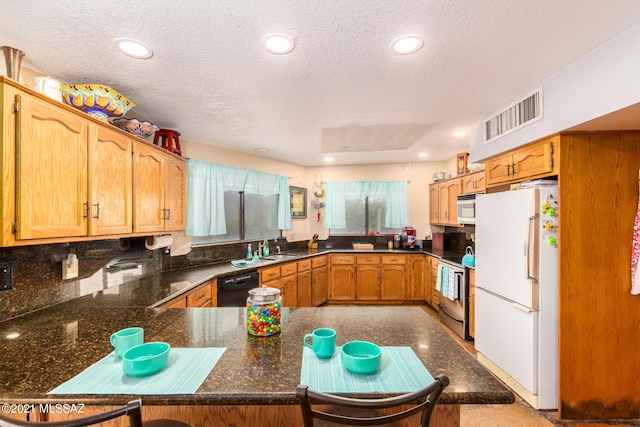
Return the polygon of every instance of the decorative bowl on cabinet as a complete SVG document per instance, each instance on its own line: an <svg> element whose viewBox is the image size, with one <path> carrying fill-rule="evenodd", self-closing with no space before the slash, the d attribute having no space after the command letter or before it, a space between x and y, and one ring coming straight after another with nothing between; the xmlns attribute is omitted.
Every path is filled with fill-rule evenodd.
<svg viewBox="0 0 640 427"><path fill-rule="evenodd" d="M107 117L118 117L122 116L129 110L135 106L135 104L108 86L96 84L88 84L82 85L62 85L60 88L64 101L68 104L85 112L91 116L107 122Z"/></svg>
<svg viewBox="0 0 640 427"><path fill-rule="evenodd" d="M112 120L112 124L117 127L126 131L136 136L143 138L149 137L159 130L158 126L147 121L141 121L135 118L128 118L120 117Z"/></svg>

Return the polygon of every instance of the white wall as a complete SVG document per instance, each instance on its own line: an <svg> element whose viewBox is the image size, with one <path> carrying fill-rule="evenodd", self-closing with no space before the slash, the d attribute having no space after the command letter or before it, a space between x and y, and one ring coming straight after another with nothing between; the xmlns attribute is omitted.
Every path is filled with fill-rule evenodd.
<svg viewBox="0 0 640 427"><path fill-rule="evenodd" d="M636 25L542 82L544 117L538 121L488 144L484 144L483 121L476 123L471 129L471 139L470 162L477 162L524 144L640 102L640 25Z"/></svg>

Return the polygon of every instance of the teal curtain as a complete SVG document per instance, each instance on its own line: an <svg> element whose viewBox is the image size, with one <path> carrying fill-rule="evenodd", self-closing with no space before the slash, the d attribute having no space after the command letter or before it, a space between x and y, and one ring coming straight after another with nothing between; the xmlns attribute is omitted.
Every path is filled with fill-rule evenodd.
<svg viewBox="0 0 640 427"><path fill-rule="evenodd" d="M278 229L291 229L290 195L289 190L288 177L260 172L231 166L190 159L188 163L187 180L187 221L186 234L192 236L204 236L226 234L226 221L224 207L224 191L243 191L248 194L256 194L267 196L279 194L278 217Z"/></svg>
<svg viewBox="0 0 640 427"><path fill-rule="evenodd" d="M387 181L385 184L386 189L385 196L385 221L384 226L390 228L401 228L408 225L409 221L408 212L408 185L406 181Z"/></svg>
<svg viewBox="0 0 640 427"><path fill-rule="evenodd" d="M346 201L367 198L385 201L385 217L384 226L390 228L400 228L408 225L408 208L407 181L355 181L337 182L327 181L325 188L325 208L324 227L337 229L346 228Z"/></svg>

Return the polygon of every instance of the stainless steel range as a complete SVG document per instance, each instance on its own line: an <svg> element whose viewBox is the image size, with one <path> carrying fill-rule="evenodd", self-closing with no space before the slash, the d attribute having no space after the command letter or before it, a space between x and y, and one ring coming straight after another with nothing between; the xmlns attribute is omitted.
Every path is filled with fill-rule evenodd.
<svg viewBox="0 0 640 427"><path fill-rule="evenodd" d="M448 326L459 336L464 339L470 339L468 325L468 285L465 268L459 264L440 259L438 263L438 281L440 286L439 303L439 319Z"/></svg>

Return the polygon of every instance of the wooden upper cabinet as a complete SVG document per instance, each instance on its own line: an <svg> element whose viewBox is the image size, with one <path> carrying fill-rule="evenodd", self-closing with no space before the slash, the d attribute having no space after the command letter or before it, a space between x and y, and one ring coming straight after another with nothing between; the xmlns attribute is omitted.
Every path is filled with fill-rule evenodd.
<svg viewBox="0 0 640 427"><path fill-rule="evenodd" d="M462 178L455 178L430 185L430 195L429 200L430 204L429 211L430 224L447 225L459 225L457 221L457 196L461 194L462 188Z"/></svg>
<svg viewBox="0 0 640 427"><path fill-rule="evenodd" d="M89 235L127 234L132 232L132 139L109 129L92 125L89 129Z"/></svg>
<svg viewBox="0 0 640 427"><path fill-rule="evenodd" d="M439 188L438 184L429 184L429 223L433 224L437 224L439 219Z"/></svg>
<svg viewBox="0 0 640 427"><path fill-rule="evenodd" d="M152 147L136 141L134 145L133 166L133 183L134 213L133 232L164 232L164 222L166 217L164 196L165 174L165 155Z"/></svg>
<svg viewBox="0 0 640 427"><path fill-rule="evenodd" d="M88 240L106 236L126 236L135 233L151 233L186 229L186 160L136 138L106 123L101 122L78 110L55 101L13 81L0 77L0 145L2 185L0 189L0 246L11 246Z"/></svg>
<svg viewBox="0 0 640 427"><path fill-rule="evenodd" d="M462 182L461 179L450 180L446 185L448 190L448 199L447 220L446 224L453 225L458 225L457 216L457 196L461 194L461 186Z"/></svg>
<svg viewBox="0 0 640 427"><path fill-rule="evenodd" d="M53 106L37 98L19 93L16 97L17 105L17 132L16 139L17 165L15 185L16 191L16 239L39 239L83 236L87 235L87 142L88 134L87 123L70 112Z"/></svg>
<svg viewBox="0 0 640 427"><path fill-rule="evenodd" d="M485 190L485 175L484 171L478 172L466 175L461 178L461 194L468 194L483 193Z"/></svg>
<svg viewBox="0 0 640 427"><path fill-rule="evenodd" d="M519 182L535 178L541 178L547 176L556 175L558 172L555 166L553 157L555 148L559 139L559 136L552 136L492 158L485 161L485 174L487 186L510 183Z"/></svg>
<svg viewBox="0 0 640 427"><path fill-rule="evenodd" d="M187 164L186 160L173 157L168 154L166 164L165 195L165 231L186 230L186 174Z"/></svg>

